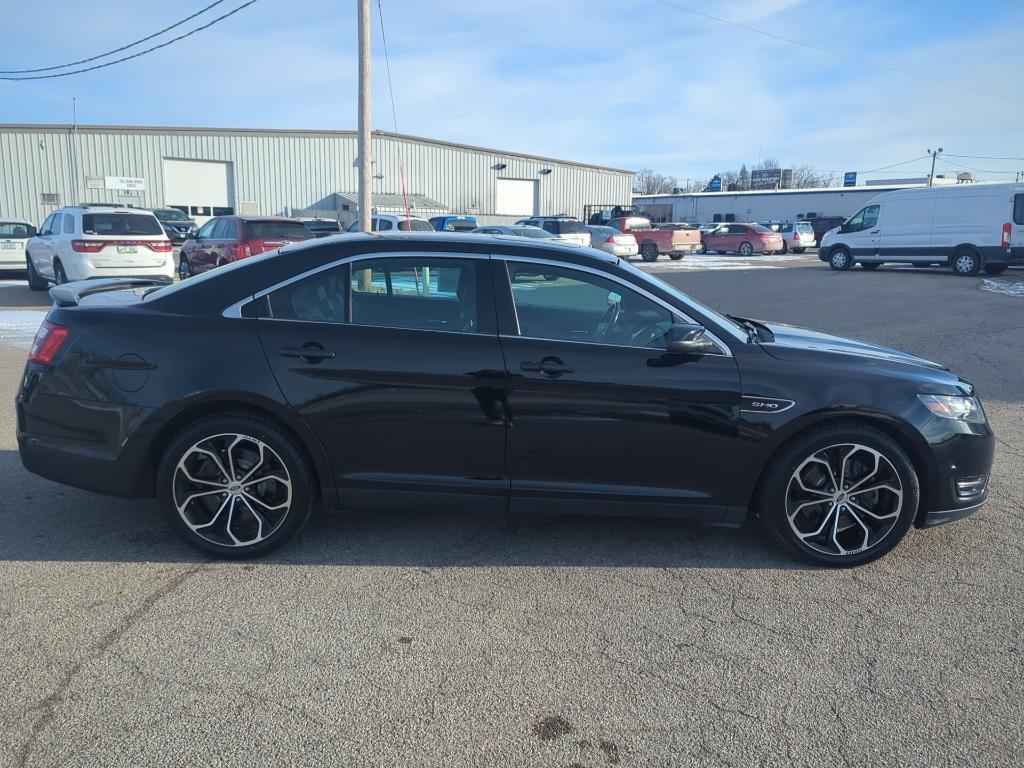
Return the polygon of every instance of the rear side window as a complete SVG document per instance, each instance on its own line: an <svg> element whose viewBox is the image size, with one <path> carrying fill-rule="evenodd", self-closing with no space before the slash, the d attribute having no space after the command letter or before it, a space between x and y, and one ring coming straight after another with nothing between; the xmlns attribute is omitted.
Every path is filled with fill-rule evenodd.
<svg viewBox="0 0 1024 768"><path fill-rule="evenodd" d="M220 236L222 239L235 240L239 240L239 230L238 221L234 219L225 219L222 232Z"/></svg>
<svg viewBox="0 0 1024 768"><path fill-rule="evenodd" d="M345 265L322 272L277 290L269 296L271 316L278 319L297 320L311 322L343 323L347 321L347 304L349 265Z"/></svg>
<svg viewBox="0 0 1024 768"><path fill-rule="evenodd" d="M83 233L89 235L130 236L154 236L163 235L164 231L155 216L130 213L85 213L83 217Z"/></svg>
<svg viewBox="0 0 1024 768"><path fill-rule="evenodd" d="M1019 225L1024 225L1024 194L1016 194L1014 200L1014 205L1013 222Z"/></svg>
<svg viewBox="0 0 1024 768"><path fill-rule="evenodd" d="M301 222L283 221L250 221L245 224L249 240L277 240L281 239L296 240L304 240L313 238L312 232Z"/></svg>
<svg viewBox="0 0 1024 768"><path fill-rule="evenodd" d="M477 265L473 260L416 258L390 258L360 261L353 265L351 281L351 320L353 324L468 333L478 332Z"/></svg>
<svg viewBox="0 0 1024 768"><path fill-rule="evenodd" d="M401 231L412 231L419 232L423 231L428 232L435 231L433 227L429 222L417 219L402 219L398 222L397 229Z"/></svg>
<svg viewBox="0 0 1024 768"><path fill-rule="evenodd" d="M37 232L35 227L31 225L18 222L0 222L0 238L27 238L35 236Z"/></svg>
<svg viewBox="0 0 1024 768"><path fill-rule="evenodd" d="M64 214L63 227L63 233L70 234L74 232L74 217L70 214Z"/></svg>

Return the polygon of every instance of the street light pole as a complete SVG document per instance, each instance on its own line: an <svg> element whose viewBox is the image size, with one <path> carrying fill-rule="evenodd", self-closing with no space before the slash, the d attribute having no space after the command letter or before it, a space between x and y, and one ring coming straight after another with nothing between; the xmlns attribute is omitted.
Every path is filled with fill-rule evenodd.
<svg viewBox="0 0 1024 768"><path fill-rule="evenodd" d="M360 232L371 232L372 194L371 118L371 32L370 0L358 0L358 72L359 76L358 117L358 164L359 178L358 191L359 201L358 219Z"/></svg>
<svg viewBox="0 0 1024 768"><path fill-rule="evenodd" d="M927 153L931 156L932 160L931 165L931 172L928 181L928 187L932 187L933 185L935 170L935 165L938 155L944 151L942 147L939 147L934 153L931 149L927 149Z"/></svg>

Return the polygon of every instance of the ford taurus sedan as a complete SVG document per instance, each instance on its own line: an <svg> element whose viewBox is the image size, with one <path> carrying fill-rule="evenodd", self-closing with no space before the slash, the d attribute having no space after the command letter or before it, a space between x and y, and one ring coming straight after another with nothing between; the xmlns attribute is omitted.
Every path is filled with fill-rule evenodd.
<svg viewBox="0 0 1024 768"><path fill-rule="evenodd" d="M715 525L739 526L753 515L777 541L814 563L845 567L872 560L894 547L911 527L941 524L968 515L984 503L995 441L973 386L941 366L901 352L811 331L720 314L617 258L599 251L504 236L407 234L339 236L290 245L168 287L142 280L104 280L53 287L54 304L33 345L17 399L18 442L27 469L62 483L129 498L156 497L171 527L189 544L216 557L265 555L297 534L315 508L408 507L471 510L476 513L532 512L668 516Z"/></svg>

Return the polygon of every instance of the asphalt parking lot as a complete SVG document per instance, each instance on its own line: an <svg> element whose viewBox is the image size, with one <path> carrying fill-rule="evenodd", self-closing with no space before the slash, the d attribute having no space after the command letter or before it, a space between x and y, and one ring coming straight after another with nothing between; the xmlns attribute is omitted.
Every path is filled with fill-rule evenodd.
<svg viewBox="0 0 1024 768"><path fill-rule="evenodd" d="M805 567L777 551L755 530L719 530L664 520L499 517L404 512L317 517L291 545L266 560L243 564L209 562L189 550L166 529L153 504L108 499L55 485L24 472L17 455L13 401L29 340L46 302L16 281L0 281L0 512L0 766L260 765L457 766L1009 766L1024 754L1024 659L1024 524L1024 270L996 278L958 278L944 271L888 268L832 273L812 255L782 260L658 263L658 275L720 309L866 339L942 361L976 384L999 439L989 505L979 514L952 526L911 533L897 550L879 562L848 572Z"/></svg>

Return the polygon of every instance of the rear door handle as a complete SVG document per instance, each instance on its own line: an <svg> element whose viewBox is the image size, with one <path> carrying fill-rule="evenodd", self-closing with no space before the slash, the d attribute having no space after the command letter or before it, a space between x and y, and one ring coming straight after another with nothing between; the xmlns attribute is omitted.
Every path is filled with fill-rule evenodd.
<svg viewBox="0 0 1024 768"><path fill-rule="evenodd" d="M559 358L547 357L538 362L525 361L520 364L520 369L525 372L539 372L552 377L556 377L566 373L574 373L574 368L565 364Z"/></svg>
<svg viewBox="0 0 1024 768"><path fill-rule="evenodd" d="M313 342L308 342L299 348L289 347L284 347L280 349L279 354L284 357L300 358L307 362L313 363L318 362L324 359L333 359L336 353L327 351L320 344Z"/></svg>

